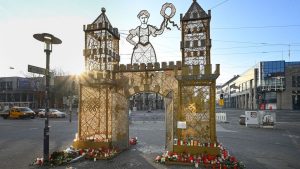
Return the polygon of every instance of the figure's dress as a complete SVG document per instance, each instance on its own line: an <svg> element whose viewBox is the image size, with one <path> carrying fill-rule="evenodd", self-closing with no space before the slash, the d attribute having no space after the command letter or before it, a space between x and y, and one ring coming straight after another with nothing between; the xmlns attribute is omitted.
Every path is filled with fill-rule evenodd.
<svg viewBox="0 0 300 169"><path fill-rule="evenodd" d="M152 63L156 62L156 56L155 51L152 45L149 41L149 37L150 35L155 36L157 35L155 33L157 29L154 27L150 25L149 24L146 28L142 28L139 26L136 28L129 31L133 36L135 36L139 37L139 41L138 42L135 46L132 54L131 61L132 64L137 63Z"/></svg>

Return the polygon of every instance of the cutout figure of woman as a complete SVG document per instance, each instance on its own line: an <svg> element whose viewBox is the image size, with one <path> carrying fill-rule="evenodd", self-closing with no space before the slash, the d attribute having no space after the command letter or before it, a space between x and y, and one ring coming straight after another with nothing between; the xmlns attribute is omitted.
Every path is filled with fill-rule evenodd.
<svg viewBox="0 0 300 169"><path fill-rule="evenodd" d="M148 24L148 20L150 16L150 13L146 10L141 10L137 16L140 20L141 21L141 25L129 31L129 34L126 39L130 44L134 45L134 47L131 59L131 64L138 63L153 63L157 61L155 51L152 45L149 40L150 35L154 37L163 33L166 25L166 23L168 20L164 18L163 22L161 24L159 29L156 27ZM138 37L138 42L136 42L132 39L135 37Z"/></svg>

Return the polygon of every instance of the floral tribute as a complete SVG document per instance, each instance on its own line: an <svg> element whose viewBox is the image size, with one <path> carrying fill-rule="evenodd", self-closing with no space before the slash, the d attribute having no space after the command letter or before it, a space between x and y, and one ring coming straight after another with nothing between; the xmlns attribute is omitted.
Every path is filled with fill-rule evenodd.
<svg viewBox="0 0 300 169"><path fill-rule="evenodd" d="M117 147L105 148L105 147L93 149L92 148L86 149L74 149L72 146L63 151L56 151L51 154L49 161L46 165L43 158L38 158L34 161L32 165L45 166L59 166L64 165L75 162L85 159L90 159L95 161L98 160L104 160L113 158L121 152L120 149L116 148ZM129 144L131 145L135 145L139 142L138 141L137 137L133 137L129 139Z"/></svg>
<svg viewBox="0 0 300 169"><path fill-rule="evenodd" d="M64 165L82 160L83 159L90 159L96 161L96 160L109 159L114 157L121 152L120 151L119 149L113 147L111 148L85 149L79 149L77 150L72 147L70 147L63 151L56 151L51 154L48 164L45 164L43 158L37 158L33 164L33 165L37 165L44 166L42 165L59 166Z"/></svg>
<svg viewBox="0 0 300 169"><path fill-rule="evenodd" d="M129 144L132 145L136 145L138 141L137 142L137 137L134 137L129 139Z"/></svg>
<svg viewBox="0 0 300 169"><path fill-rule="evenodd" d="M196 155L192 155L188 153L165 152L165 153L160 156L157 156L155 159L156 162L165 164L169 164L190 165L194 165L197 169L200 166L210 167L212 169L245 169L245 165L241 162L238 161L235 157L230 155L228 151L220 144L218 146L219 150L220 150L218 155L200 154Z"/></svg>

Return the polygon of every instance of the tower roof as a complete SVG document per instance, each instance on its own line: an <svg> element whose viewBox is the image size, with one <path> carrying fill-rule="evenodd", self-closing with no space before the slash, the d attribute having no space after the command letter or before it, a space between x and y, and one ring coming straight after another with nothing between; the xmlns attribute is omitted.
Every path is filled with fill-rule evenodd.
<svg viewBox="0 0 300 169"><path fill-rule="evenodd" d="M108 18L105 13L106 11L106 9L104 8L101 9L102 12L94 21L91 25L93 25L89 27L89 24L87 30L90 31L101 30L105 30L109 31L112 35L119 39L120 39L120 35L118 31L118 29L113 27L108 19Z"/></svg>
<svg viewBox="0 0 300 169"><path fill-rule="evenodd" d="M188 10L185 14L183 18L181 19L184 20L197 20L208 19L209 17L209 16L202 8L197 2L196 0L193 0L193 2Z"/></svg>
<svg viewBox="0 0 300 169"><path fill-rule="evenodd" d="M101 9L102 12L96 19L93 23L94 24L103 23L107 22L105 23L108 23L108 26L111 27L112 27L112 26L105 13L106 11L106 9L104 8Z"/></svg>

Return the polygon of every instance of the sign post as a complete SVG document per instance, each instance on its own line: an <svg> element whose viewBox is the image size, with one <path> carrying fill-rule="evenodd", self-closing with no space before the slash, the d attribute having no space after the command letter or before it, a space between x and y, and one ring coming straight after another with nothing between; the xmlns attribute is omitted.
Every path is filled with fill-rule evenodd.
<svg viewBox="0 0 300 169"><path fill-rule="evenodd" d="M28 72L35 73L39 74L46 75L46 69L44 68L39 67L31 65L28 65Z"/></svg>
<svg viewBox="0 0 300 169"><path fill-rule="evenodd" d="M49 122L49 106L50 86L50 54L52 51L52 44L61 44L62 42L60 39L48 33L43 33L41 34L34 34L33 37L37 40L43 42L44 42L44 47L45 45L44 51L46 54L46 69L28 65L28 71L31 72L40 74L44 74L46 77L46 85L45 96L46 100L45 109L45 114L46 118L45 120L44 135L43 154L44 164L47 164L49 161L49 137L50 133Z"/></svg>

